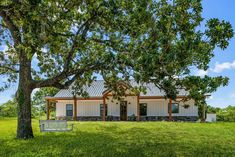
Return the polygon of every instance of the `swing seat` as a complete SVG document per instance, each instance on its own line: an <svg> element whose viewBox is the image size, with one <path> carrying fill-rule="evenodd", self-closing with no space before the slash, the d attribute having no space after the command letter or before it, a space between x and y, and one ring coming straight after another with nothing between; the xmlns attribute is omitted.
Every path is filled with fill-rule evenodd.
<svg viewBox="0 0 235 157"><path fill-rule="evenodd" d="M73 129L73 124L72 124L69 126L66 120L39 120L39 124L40 132L63 132L72 131Z"/></svg>

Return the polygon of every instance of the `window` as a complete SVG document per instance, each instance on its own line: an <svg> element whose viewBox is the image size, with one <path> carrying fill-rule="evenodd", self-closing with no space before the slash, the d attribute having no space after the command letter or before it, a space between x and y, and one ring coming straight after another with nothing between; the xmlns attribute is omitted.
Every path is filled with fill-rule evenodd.
<svg viewBox="0 0 235 157"><path fill-rule="evenodd" d="M147 103L140 103L140 116L147 116Z"/></svg>
<svg viewBox="0 0 235 157"><path fill-rule="evenodd" d="M73 105L71 104L66 104L66 116L73 116Z"/></svg>
<svg viewBox="0 0 235 157"><path fill-rule="evenodd" d="M103 104L100 104L100 116L103 116ZM107 116L107 112L108 108L107 107L108 105L106 103L105 107L106 111L105 109L105 116Z"/></svg>
<svg viewBox="0 0 235 157"><path fill-rule="evenodd" d="M177 103L172 103L172 113L179 113L179 104ZM168 114L170 110L170 104L168 104Z"/></svg>

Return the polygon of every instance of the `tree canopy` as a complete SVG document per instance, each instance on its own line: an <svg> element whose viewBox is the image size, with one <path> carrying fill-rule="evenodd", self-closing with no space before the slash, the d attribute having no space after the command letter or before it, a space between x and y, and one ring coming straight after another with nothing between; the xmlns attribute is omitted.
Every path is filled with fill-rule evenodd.
<svg viewBox="0 0 235 157"><path fill-rule="evenodd" d="M209 62L214 55L214 49L217 47L224 49L229 45L229 41L233 36L233 30L231 24L226 21L214 18L206 21L206 25L202 29L201 25L203 21L201 0L158 0L116 1L110 0L104 1L98 0L72 0L68 1L62 0L38 0L34 1L24 0L18 0L14 1L6 0L0 1L0 44L6 44L9 48L5 51L0 53L0 74L9 78L2 90L9 87L10 83L15 82L19 83L17 95L19 110L18 138L29 138L33 136L31 131L27 132L32 125L21 125L32 121L26 121L23 119L29 119L31 111L30 104L30 95L33 89L37 88L48 87L65 88L74 83L74 90L79 94L86 93L79 87L90 83L96 79L95 74L100 74L104 79L108 87L116 89L116 81L123 80L135 79L139 84L152 82L166 93L166 97L175 99L178 93L177 89L182 88L189 92L188 97L194 99L199 103L203 103L205 98L205 94L213 92L220 86L228 85L228 78L224 77L200 77L192 75L192 67L200 69L207 70ZM144 85L137 90L144 90Z"/></svg>

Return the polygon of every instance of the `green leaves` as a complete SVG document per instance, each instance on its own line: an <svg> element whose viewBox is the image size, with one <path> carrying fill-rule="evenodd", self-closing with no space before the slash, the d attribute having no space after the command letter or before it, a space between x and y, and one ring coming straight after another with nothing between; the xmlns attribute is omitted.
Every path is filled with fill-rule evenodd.
<svg viewBox="0 0 235 157"><path fill-rule="evenodd" d="M176 98L179 89L185 89L189 91L190 97L199 101L204 99L204 94L213 92L220 86L225 86L228 82L228 78L217 77L213 78L207 76L203 78L199 77L191 76L191 72L192 67L207 70L209 62L214 55L213 51L217 46L223 49L227 48L230 40L233 36L233 29L229 22L216 19L211 19L207 21L206 30L198 29L203 21L201 0L163 0L157 1L153 0L141 1L115 1L111 0L105 1L81 1L73 0L69 1L57 0L33 1L35 2L23 1L19 3L11 2L6 2L3 11L8 13L3 15L8 16L0 20L1 27L0 38L4 43L8 43L9 50L4 56L0 52L0 62L16 70L20 67L16 66L22 62L22 56L18 55L23 53L32 64L31 71L33 87L47 87L54 86L64 88L70 85L75 81L74 91L81 94L85 91L79 91L84 84L90 84L94 79L94 73L101 75L107 82L107 86L113 89L117 89L114 85L121 80L128 81L131 77L140 83L151 82L160 88L165 91L167 97ZM2 66L0 73L12 77L11 81L18 77L17 73L12 74ZM11 42L16 40L17 35L21 36L17 43ZM144 88L140 87L140 91L144 91Z"/></svg>
<svg viewBox="0 0 235 157"><path fill-rule="evenodd" d="M218 87L223 86L227 86L228 84L228 80L230 80L226 77L219 76L217 77L212 77L206 76L203 78L202 78L198 76L188 76L183 79L182 80L182 84L189 93L189 97L190 97L194 99L199 102L202 101L204 101L206 95L207 95L216 91Z"/></svg>
<svg viewBox="0 0 235 157"><path fill-rule="evenodd" d="M1 105L0 106L0 117L16 117L17 115L17 104L15 99L11 100L10 100L5 103Z"/></svg>
<svg viewBox="0 0 235 157"><path fill-rule="evenodd" d="M233 31L232 26L229 22L223 21L225 20L219 21L220 20L213 18L215 19L212 19L208 20L206 25L208 28L208 30L206 30L206 34L210 39L210 41L211 45L215 45L221 48L222 49L224 49L228 47L229 43L228 41L232 38L234 34Z"/></svg>
<svg viewBox="0 0 235 157"><path fill-rule="evenodd" d="M52 87L48 88L42 88L38 90L33 94L32 101L33 106L39 107L38 108L43 106L44 104L45 106L46 100L45 102L45 97L50 97L51 95L51 97L55 95L59 90L55 88Z"/></svg>
<svg viewBox="0 0 235 157"><path fill-rule="evenodd" d="M200 0L189 1L181 0L169 1L161 0L163 1L156 2L149 6L153 18L145 19L145 27L142 27L145 34L138 38L131 38L132 42L135 43L134 50L132 55L134 64L133 65L134 79L135 79L141 82L151 82L165 91L167 97L175 99L179 89L186 89L189 93L189 97L193 98L198 101L203 101L205 98L205 94L213 92L220 86L226 86L228 83L228 78L218 77L211 77L207 76L203 78L194 76L191 76L191 67L195 67L206 70L210 67L208 65L213 55L214 57L213 51L216 46L225 49L228 45L230 40L233 36L233 30L231 24L225 21L220 21L217 19L212 19L208 21L206 30L197 29L199 28L204 17L201 17L202 7ZM137 40L142 42L136 42Z"/></svg>

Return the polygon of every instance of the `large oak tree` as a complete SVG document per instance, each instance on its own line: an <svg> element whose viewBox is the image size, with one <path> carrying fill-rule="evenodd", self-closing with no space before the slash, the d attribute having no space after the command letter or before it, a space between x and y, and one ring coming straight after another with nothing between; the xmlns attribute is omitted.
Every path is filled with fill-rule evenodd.
<svg viewBox="0 0 235 157"><path fill-rule="evenodd" d="M75 82L73 90L78 94L86 94L80 87L95 80L94 73L102 75L109 87L117 91L116 82L121 79L127 81L131 78L139 83L152 82L166 93L166 97L175 99L179 88L183 88L190 92L187 98L194 98L197 103L203 103L205 93L214 92L219 86L228 84L228 79L221 77L203 77L192 76L191 67L207 70L209 62L213 55L213 50L217 47L224 49L228 46L228 41L233 35L233 31L229 22L212 19L207 21L205 26L200 27L203 20L201 16L202 8L200 0L150 0L124 1L107 0L103 1L91 0L37 0L33 1L27 0L1 0L0 5L0 34L1 44L7 45L8 49L0 53L0 74L9 79L1 89L3 90L9 87L10 83L18 83L17 99L18 103L18 119L17 138L33 138L31 123L31 105L30 98L33 89L45 87L65 88ZM144 83L142 87L133 89L144 91Z"/></svg>

